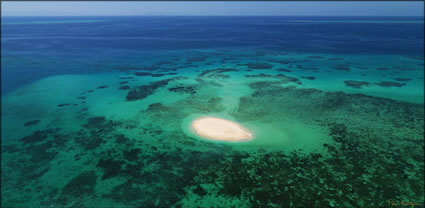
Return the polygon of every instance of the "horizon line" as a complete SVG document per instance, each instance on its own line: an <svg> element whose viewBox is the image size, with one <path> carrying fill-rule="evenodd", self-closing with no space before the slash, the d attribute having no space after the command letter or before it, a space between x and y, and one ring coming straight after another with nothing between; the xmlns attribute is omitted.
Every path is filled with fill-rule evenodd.
<svg viewBox="0 0 425 208"><path fill-rule="evenodd" d="M226 17L280 17L425 17L424 15L395 15L391 16L385 15L177 15L173 14L175 15L1 15L1 17L146 17L144 16L151 17L159 16L172 17L209 17L211 16L216 17L214 16L221 17L219 16Z"/></svg>

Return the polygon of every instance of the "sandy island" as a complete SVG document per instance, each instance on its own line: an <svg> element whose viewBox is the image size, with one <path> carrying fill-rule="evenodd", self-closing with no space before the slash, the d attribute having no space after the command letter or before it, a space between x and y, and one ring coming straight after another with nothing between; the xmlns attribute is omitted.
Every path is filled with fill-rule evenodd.
<svg viewBox="0 0 425 208"><path fill-rule="evenodd" d="M238 141L246 141L252 139L253 134L243 127L237 123L232 121L218 118L210 117L201 117L192 122L191 126L195 133L201 137L212 140L227 141L237 142Z"/></svg>

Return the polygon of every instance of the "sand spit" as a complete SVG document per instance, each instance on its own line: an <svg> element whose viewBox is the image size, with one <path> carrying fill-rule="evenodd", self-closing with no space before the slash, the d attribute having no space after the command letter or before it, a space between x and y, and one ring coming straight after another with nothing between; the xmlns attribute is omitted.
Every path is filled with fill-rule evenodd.
<svg viewBox="0 0 425 208"><path fill-rule="evenodd" d="M246 141L253 139L253 134L243 127L237 123L232 121L219 118L211 117L202 117L197 119L192 122L191 126L194 131L198 136L208 139L220 141L227 141L231 142Z"/></svg>

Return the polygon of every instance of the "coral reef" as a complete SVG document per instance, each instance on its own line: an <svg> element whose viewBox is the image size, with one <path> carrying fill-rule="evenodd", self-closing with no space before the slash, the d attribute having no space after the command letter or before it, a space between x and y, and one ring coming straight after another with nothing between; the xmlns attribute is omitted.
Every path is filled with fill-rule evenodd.
<svg viewBox="0 0 425 208"><path fill-rule="evenodd" d="M229 72L235 71L233 72L240 71L235 69L229 68L218 68L216 69L206 70L201 73L196 77L201 78L229 78L229 75L226 75L222 73Z"/></svg>
<svg viewBox="0 0 425 208"><path fill-rule="evenodd" d="M369 83L364 81L363 81L348 80L344 81L345 85L349 87L360 89L364 86L369 86Z"/></svg>
<svg viewBox="0 0 425 208"><path fill-rule="evenodd" d="M196 93L196 90L194 86L179 86L175 87L169 88L167 89L172 92L183 93L187 93L193 95Z"/></svg>
<svg viewBox="0 0 425 208"><path fill-rule="evenodd" d="M351 65L345 64L339 64L333 67L335 70L342 71L350 72L351 71L350 66Z"/></svg>
<svg viewBox="0 0 425 208"><path fill-rule="evenodd" d="M27 126L32 126L36 125L41 121L39 120L30 120L32 121L28 121L24 123L25 128Z"/></svg>
<svg viewBox="0 0 425 208"><path fill-rule="evenodd" d="M409 78L395 78L396 81L405 82L411 81L413 79Z"/></svg>
<svg viewBox="0 0 425 208"><path fill-rule="evenodd" d="M317 78L313 76L301 76L301 78L312 80L315 80Z"/></svg>
<svg viewBox="0 0 425 208"><path fill-rule="evenodd" d="M63 189L63 194L67 195L71 195L75 197L81 197L85 196L86 197L94 194L94 187L96 186L96 182L97 176L94 170L90 171L87 171L80 174L69 181Z"/></svg>
<svg viewBox="0 0 425 208"><path fill-rule="evenodd" d="M278 68L280 69L276 69L277 71L286 72L293 72L291 70L282 68Z"/></svg>
<svg viewBox="0 0 425 208"><path fill-rule="evenodd" d="M274 66L267 63L249 63L245 65L250 69L255 69L259 70L266 69L270 69Z"/></svg>
<svg viewBox="0 0 425 208"><path fill-rule="evenodd" d="M126 97L126 101L133 101L143 99L152 94L159 88L166 86L169 82L181 79L185 79L185 77L178 76L180 77L176 77L153 82L147 85L142 85L131 89L128 93Z"/></svg>
<svg viewBox="0 0 425 208"><path fill-rule="evenodd" d="M375 83L375 84L382 87L401 87L407 84L403 83L402 83L390 81L381 81L377 83Z"/></svg>
<svg viewBox="0 0 425 208"><path fill-rule="evenodd" d="M307 56L307 58L312 59L324 59L324 57L320 56ZM334 60L336 59L331 59Z"/></svg>

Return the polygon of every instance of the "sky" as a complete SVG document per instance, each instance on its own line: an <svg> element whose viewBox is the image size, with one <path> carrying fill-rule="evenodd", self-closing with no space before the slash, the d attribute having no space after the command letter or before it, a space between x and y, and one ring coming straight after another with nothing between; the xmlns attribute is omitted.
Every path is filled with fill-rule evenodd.
<svg viewBox="0 0 425 208"><path fill-rule="evenodd" d="M238 16L249 15L255 16L259 15L276 16L424 16L424 1L410 2L397 2L393 1L381 2L354 2L350 1L330 2L321 1L319 2L235 2L204 2L200 1L190 2L169 2L165 1L153 2L149 1L129 2L103 2L99 1L81 2L56 2L52 1L36 2L32 1L10 2L1 1L1 10L2 16L132 16L136 15L143 16L155 16L160 15L175 16L230 16L234 15Z"/></svg>

